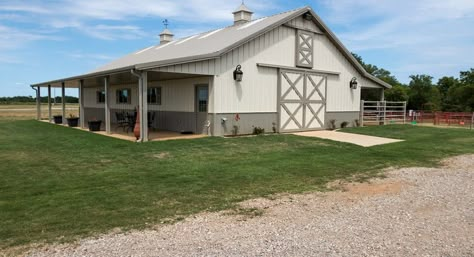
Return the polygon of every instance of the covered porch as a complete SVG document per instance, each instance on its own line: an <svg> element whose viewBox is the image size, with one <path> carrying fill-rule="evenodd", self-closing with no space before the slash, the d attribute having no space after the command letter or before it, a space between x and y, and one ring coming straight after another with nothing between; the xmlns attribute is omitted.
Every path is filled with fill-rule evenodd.
<svg viewBox="0 0 474 257"><path fill-rule="evenodd" d="M66 89L76 89L79 97L78 128L83 129L88 129L92 122L100 123L98 133L123 139L141 142L185 138L195 138L210 135L210 122L208 117L209 107L209 94L213 79L212 75L156 71L138 71L131 69L130 70L99 76L67 79L62 81L55 81L47 84L31 86L36 89L37 103L37 120L44 119L48 122L54 123L51 89L60 88L62 97L64 100ZM41 115L41 105L39 101L42 91L47 88L48 102L48 113L46 118ZM61 106L62 125L67 125L67 118L70 113L75 113L67 109L63 99ZM136 126L140 132L137 140L133 132Z"/></svg>

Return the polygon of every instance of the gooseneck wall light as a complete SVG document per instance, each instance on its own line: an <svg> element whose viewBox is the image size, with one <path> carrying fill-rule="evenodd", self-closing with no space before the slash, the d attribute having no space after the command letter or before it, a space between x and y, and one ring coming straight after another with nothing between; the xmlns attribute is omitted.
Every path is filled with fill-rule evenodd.
<svg viewBox="0 0 474 257"><path fill-rule="evenodd" d="M243 72L241 70L241 65L237 65L235 71L234 69L233 76L234 80L239 82L242 81L243 76Z"/></svg>
<svg viewBox="0 0 474 257"><path fill-rule="evenodd" d="M357 83L357 78L355 77L353 77L350 82L350 88L355 90L356 88L357 90L358 81Z"/></svg>

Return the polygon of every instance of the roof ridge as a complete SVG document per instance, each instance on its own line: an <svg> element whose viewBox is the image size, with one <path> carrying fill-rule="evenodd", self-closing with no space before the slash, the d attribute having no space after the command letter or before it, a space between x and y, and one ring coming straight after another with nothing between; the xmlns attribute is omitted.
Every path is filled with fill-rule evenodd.
<svg viewBox="0 0 474 257"><path fill-rule="evenodd" d="M190 35L174 40L172 41L181 40L190 37L198 35L203 34L209 33L217 30L230 28L247 24L248 23L244 23L244 24L237 25L233 24L228 26L217 28L216 28L206 31ZM302 7L291 10L286 11L271 15L267 16L259 17L260 18L253 19L250 21L248 22L251 22L262 19L266 18L275 17L273 16L281 15L287 13L294 12L302 9L306 9L310 7L309 6L305 6L303 7Z"/></svg>

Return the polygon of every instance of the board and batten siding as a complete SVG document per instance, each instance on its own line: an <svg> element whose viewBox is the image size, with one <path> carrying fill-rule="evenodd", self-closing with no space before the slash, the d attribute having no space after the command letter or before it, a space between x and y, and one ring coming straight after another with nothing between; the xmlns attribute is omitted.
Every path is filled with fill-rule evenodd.
<svg viewBox="0 0 474 257"><path fill-rule="evenodd" d="M155 87L162 87L161 92L162 96L161 101L161 105L149 104L148 110L161 111L193 112L195 108L194 103L195 85L202 84L208 84L211 86L212 77L197 77L195 78L177 79L161 81L154 81L148 82L148 88ZM120 85L110 85L108 95L110 108L113 109L134 110L138 104L138 84L122 84ZM97 103L97 99L96 92L103 90L103 87L89 87L84 89L84 108L103 108L105 107L104 103ZM116 100L116 91L123 88L131 89L131 104L118 104Z"/></svg>
<svg viewBox="0 0 474 257"><path fill-rule="evenodd" d="M120 85L110 85L108 91L109 108L113 109L118 109L133 110L138 104L138 86L135 84L122 84ZM97 102L97 91L103 91L105 87L85 87L84 90L84 108L105 108L105 104ZM131 104L121 104L117 103L116 94L117 89L124 89L126 88L131 90Z"/></svg>
<svg viewBox="0 0 474 257"><path fill-rule="evenodd" d="M300 17L284 25L276 28L234 49L215 61L215 66L214 70L217 74L214 83L214 107L211 112L218 113L244 113L277 112L277 87L278 75L276 69L271 68L257 67L256 63L263 63L284 66L295 67L295 51L296 29L290 26L304 26L313 30L322 30L309 24ZM364 77L324 34L314 33L314 65L312 69L339 72L340 76L328 75L327 102L327 112L347 112L360 110L360 93L361 87L367 87L380 88L380 86ZM244 73L243 81L239 83L233 80L233 71L239 63ZM349 88L349 81L355 76L358 80L359 87L355 90Z"/></svg>
<svg viewBox="0 0 474 257"><path fill-rule="evenodd" d="M217 65L216 70L221 71L215 78L214 83L214 107L212 111L215 113L257 113L276 112L277 98L277 86L278 78L276 69L263 67L257 67L257 63L275 63L288 66L294 66L295 62L295 34L293 29L281 26L262 35L227 53L215 61ZM233 72L238 64L242 65L243 79L240 83L233 80Z"/></svg>
<svg viewBox="0 0 474 257"><path fill-rule="evenodd" d="M360 111L360 97L361 87L371 87L380 88L380 86L369 80L359 73L349 60L337 48L325 35L315 35L314 46L314 69L328 70L340 72L340 76L328 76L327 101L327 112ZM356 77L358 81L358 88L355 90L349 88L349 82L354 77Z"/></svg>
<svg viewBox="0 0 474 257"><path fill-rule="evenodd" d="M211 77L197 77L195 78L177 79L161 81L153 81L148 83L148 88L155 87L161 87L161 92L162 96L161 101L161 105L149 104L148 106L148 110L161 111L191 112L195 112L195 86L205 84L211 86L210 84Z"/></svg>

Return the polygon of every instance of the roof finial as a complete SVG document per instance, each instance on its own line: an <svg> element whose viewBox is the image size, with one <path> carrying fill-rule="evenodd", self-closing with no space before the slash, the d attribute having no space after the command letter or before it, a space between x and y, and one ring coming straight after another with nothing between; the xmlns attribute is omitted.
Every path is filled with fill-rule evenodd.
<svg viewBox="0 0 474 257"><path fill-rule="evenodd" d="M169 23L167 19L166 18L163 22L163 23L165 27L165 29L167 29L169 24Z"/></svg>

